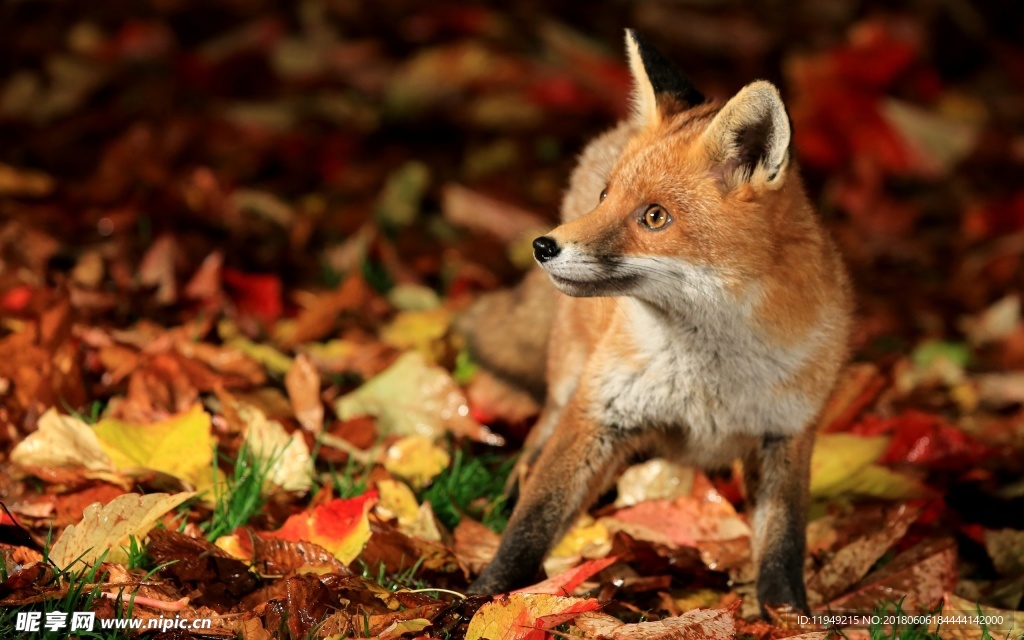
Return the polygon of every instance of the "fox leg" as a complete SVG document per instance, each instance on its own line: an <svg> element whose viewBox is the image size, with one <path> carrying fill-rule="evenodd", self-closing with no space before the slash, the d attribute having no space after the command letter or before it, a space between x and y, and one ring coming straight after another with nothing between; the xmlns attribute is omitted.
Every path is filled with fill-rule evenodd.
<svg viewBox="0 0 1024 640"><path fill-rule="evenodd" d="M588 419L580 402L575 399L565 409L554 432L542 451L532 472L527 479L494 559L468 590L472 593L500 593L529 584L536 574L546 554L571 524L576 515L594 499L630 448L628 438L620 433L600 426Z"/></svg>
<svg viewBox="0 0 1024 640"><path fill-rule="evenodd" d="M806 550L806 522L811 452L813 448L814 431L808 429L794 436L766 435L757 453L748 460L745 476L748 497L753 503L753 535L754 558L758 564L757 593L763 616L767 617L766 605L791 605L795 610L808 611L803 573Z"/></svg>

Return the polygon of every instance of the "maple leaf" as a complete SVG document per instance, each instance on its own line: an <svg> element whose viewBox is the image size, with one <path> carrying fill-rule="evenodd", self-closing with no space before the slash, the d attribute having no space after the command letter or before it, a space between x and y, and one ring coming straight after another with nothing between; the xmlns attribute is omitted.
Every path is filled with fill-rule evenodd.
<svg viewBox="0 0 1024 640"><path fill-rule="evenodd" d="M211 416L205 412L200 404L196 404L188 411L151 424L135 424L109 418L101 420L93 428L102 447L117 469L122 470L137 468L144 468L162 471L201 487L209 485L214 443L211 432Z"/></svg>

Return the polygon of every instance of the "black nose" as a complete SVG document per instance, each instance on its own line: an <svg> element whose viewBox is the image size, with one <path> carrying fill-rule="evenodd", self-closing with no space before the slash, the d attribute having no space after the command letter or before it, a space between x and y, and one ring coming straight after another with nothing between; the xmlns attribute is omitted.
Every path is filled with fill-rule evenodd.
<svg viewBox="0 0 1024 640"><path fill-rule="evenodd" d="M550 237L544 236L536 238L533 242L534 252L536 259L540 262L544 262L555 257L561 252L556 240Z"/></svg>

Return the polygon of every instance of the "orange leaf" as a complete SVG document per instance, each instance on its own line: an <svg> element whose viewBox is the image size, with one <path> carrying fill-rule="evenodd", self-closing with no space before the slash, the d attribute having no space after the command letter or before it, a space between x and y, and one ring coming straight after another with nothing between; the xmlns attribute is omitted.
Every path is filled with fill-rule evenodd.
<svg viewBox="0 0 1024 640"><path fill-rule="evenodd" d="M277 538L293 541L305 540L322 546L345 564L349 564L358 556L371 534L367 514L377 501L377 491L370 491L361 496L349 499L336 499L308 511L291 516L278 531L264 534L265 537Z"/></svg>

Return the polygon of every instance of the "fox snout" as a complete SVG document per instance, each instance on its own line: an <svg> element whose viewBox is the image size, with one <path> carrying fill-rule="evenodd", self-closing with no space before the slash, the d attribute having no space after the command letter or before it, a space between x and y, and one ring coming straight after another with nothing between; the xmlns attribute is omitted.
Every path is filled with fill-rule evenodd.
<svg viewBox="0 0 1024 640"><path fill-rule="evenodd" d="M534 254L536 260L542 263L558 256L561 250L556 240L548 236L537 237L533 242Z"/></svg>

